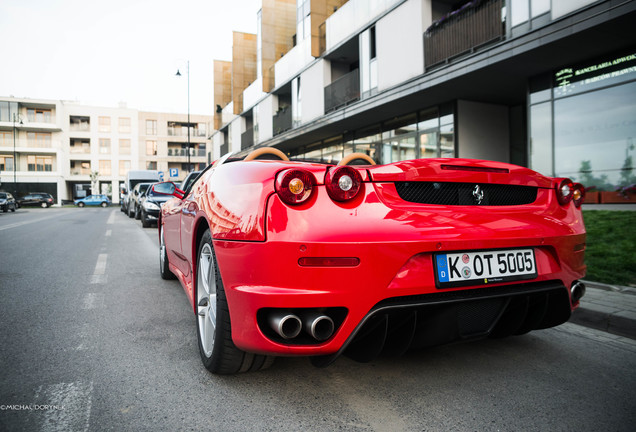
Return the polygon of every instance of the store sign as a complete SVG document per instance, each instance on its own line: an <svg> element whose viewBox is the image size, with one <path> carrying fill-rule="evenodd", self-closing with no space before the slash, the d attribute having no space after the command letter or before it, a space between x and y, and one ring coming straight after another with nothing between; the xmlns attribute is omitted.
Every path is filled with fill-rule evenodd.
<svg viewBox="0 0 636 432"><path fill-rule="evenodd" d="M556 96L563 96L570 93L576 93L604 85L610 84L614 81L623 81L636 78L636 54L632 54L594 64L588 64L564 68L555 73L554 77L555 93Z"/></svg>

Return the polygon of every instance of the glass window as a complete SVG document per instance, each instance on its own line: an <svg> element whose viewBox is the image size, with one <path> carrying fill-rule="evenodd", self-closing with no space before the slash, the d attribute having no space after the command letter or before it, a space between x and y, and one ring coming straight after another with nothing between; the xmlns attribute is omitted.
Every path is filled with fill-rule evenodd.
<svg viewBox="0 0 636 432"><path fill-rule="evenodd" d="M131 140L129 139L120 139L119 142L119 154L124 155L130 155L131 149Z"/></svg>
<svg viewBox="0 0 636 432"><path fill-rule="evenodd" d="M12 171L14 166L13 161L13 157L7 156L0 156L0 171Z"/></svg>
<svg viewBox="0 0 636 432"><path fill-rule="evenodd" d="M119 129L118 129L120 133L130 133L131 131L131 119L127 117L120 117L119 120Z"/></svg>
<svg viewBox="0 0 636 432"><path fill-rule="evenodd" d="M454 125L452 121L450 124L447 124L440 127L440 157L446 158L450 158L455 157Z"/></svg>
<svg viewBox="0 0 636 432"><path fill-rule="evenodd" d="M636 170L634 170L634 141L636 137L636 81L619 86L555 100L554 105L554 132L555 174L573 179L582 183L587 187L595 186L598 190L612 190L617 187L636 183Z"/></svg>
<svg viewBox="0 0 636 432"><path fill-rule="evenodd" d="M513 27L528 21L529 19L529 0L511 0L510 4L511 12L511 24Z"/></svg>
<svg viewBox="0 0 636 432"><path fill-rule="evenodd" d="M13 132L5 131L0 131L0 146L12 146L13 144Z"/></svg>
<svg viewBox="0 0 636 432"><path fill-rule="evenodd" d="M100 138L99 141L100 154L110 154L111 152L111 146L110 139L106 138Z"/></svg>
<svg viewBox="0 0 636 432"><path fill-rule="evenodd" d="M545 175L552 176L553 172L552 147L552 108L550 102L547 102L531 106L530 111L530 163L532 169Z"/></svg>
<svg viewBox="0 0 636 432"><path fill-rule="evenodd" d="M51 133L42 133L28 132L27 135L28 145L32 147L43 148L51 148Z"/></svg>
<svg viewBox="0 0 636 432"><path fill-rule="evenodd" d="M128 173L129 169L130 171L131 161L127 160L120 160L119 163L119 174L120 176L124 176Z"/></svg>
<svg viewBox="0 0 636 432"><path fill-rule="evenodd" d="M29 108L27 111L27 117L30 122L46 123L50 123L52 118L51 114L51 110L47 109L36 109Z"/></svg>
<svg viewBox="0 0 636 432"><path fill-rule="evenodd" d="M146 169L151 170L156 170L157 168L157 162L155 161L147 161L146 165Z"/></svg>
<svg viewBox="0 0 636 432"><path fill-rule="evenodd" d="M156 141L152 140L148 141L146 141L146 155L151 156L153 156L157 155L157 145Z"/></svg>
<svg viewBox="0 0 636 432"><path fill-rule="evenodd" d="M545 13L550 12L550 0L531 0L531 9L532 17L534 18Z"/></svg>
<svg viewBox="0 0 636 432"><path fill-rule="evenodd" d="M155 120L146 120L146 135L157 135L157 121Z"/></svg>
<svg viewBox="0 0 636 432"><path fill-rule="evenodd" d="M99 163L99 172L101 175L110 176L111 174L111 161L109 160L100 160Z"/></svg>
<svg viewBox="0 0 636 432"><path fill-rule="evenodd" d="M100 116L98 120L99 126L99 132L110 132L111 130L111 119L110 117Z"/></svg>

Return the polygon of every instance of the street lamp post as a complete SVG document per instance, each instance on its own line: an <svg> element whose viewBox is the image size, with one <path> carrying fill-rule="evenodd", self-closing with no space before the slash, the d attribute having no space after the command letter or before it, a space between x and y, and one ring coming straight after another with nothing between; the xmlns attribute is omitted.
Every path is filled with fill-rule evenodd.
<svg viewBox="0 0 636 432"><path fill-rule="evenodd" d="M17 184L16 167L17 163L16 142L17 128L16 123L19 123L19 125L23 125L22 120L18 113L13 113L13 158L14 194L17 198Z"/></svg>
<svg viewBox="0 0 636 432"><path fill-rule="evenodd" d="M190 160L190 145L191 147L190 138L190 96L189 73L189 59L187 62L187 108L187 165L187 169L189 173L191 171ZM176 76L182 76L178 68Z"/></svg>

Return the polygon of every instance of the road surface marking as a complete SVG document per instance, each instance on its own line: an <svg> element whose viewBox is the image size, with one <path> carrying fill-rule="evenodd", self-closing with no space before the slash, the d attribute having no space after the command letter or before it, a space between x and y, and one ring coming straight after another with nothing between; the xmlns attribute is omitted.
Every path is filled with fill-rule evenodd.
<svg viewBox="0 0 636 432"><path fill-rule="evenodd" d="M0 231L19 227L25 225L38 222L49 219L60 216L56 213L57 214L53 215L28 221L25 221L8 225L6 225L2 227L0 227Z"/></svg>
<svg viewBox="0 0 636 432"><path fill-rule="evenodd" d="M104 302L104 293L87 293L83 300L83 304L82 308L86 310L99 308L103 306Z"/></svg>
<svg viewBox="0 0 636 432"><path fill-rule="evenodd" d="M115 211L111 211L111 213L107 221L107 224L114 224L115 218Z"/></svg>
<svg viewBox="0 0 636 432"><path fill-rule="evenodd" d="M108 254L99 254L98 257L96 265L94 271L94 275L101 275L105 274L106 265L108 256Z"/></svg>
<svg viewBox="0 0 636 432"><path fill-rule="evenodd" d="M89 427L92 404L93 382L77 382L53 384L46 387L43 394L44 404L51 408L44 411L44 418L41 427L41 431L47 432L52 431L88 431Z"/></svg>
<svg viewBox="0 0 636 432"><path fill-rule="evenodd" d="M106 237L110 237L112 234L112 230L107 230L105 234Z"/></svg>

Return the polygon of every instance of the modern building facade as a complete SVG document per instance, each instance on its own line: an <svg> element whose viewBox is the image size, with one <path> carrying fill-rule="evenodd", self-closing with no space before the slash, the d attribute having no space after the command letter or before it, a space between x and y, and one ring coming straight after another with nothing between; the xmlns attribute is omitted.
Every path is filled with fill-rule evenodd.
<svg viewBox="0 0 636 432"><path fill-rule="evenodd" d="M636 1L552 0L348 0L297 0L291 48L273 63L273 87L263 86L263 48L267 30L275 24L267 20L276 4L264 1L257 18L256 53L247 53L243 45L231 64L223 63L225 73L215 73L215 86L226 89L222 99L215 99L217 130L212 137L213 159L231 151L242 155L260 146L275 146L293 157L337 162L351 152L364 152L381 164L410 158L453 157L488 159L520 164L552 176L566 176L600 190L613 190L636 182L633 161L636 120ZM227 86L228 69L247 55L257 58L256 73L245 81L253 83L243 90ZM290 34L289 25L280 32Z"/></svg>
<svg viewBox="0 0 636 432"><path fill-rule="evenodd" d="M143 112L123 106L116 108L88 106L64 101L25 99L0 97L0 189L14 193L18 197L31 192L46 192L54 196L57 204L96 193L107 194L115 203L119 203L119 191L129 170L148 169L163 171L166 179L180 181L192 170L200 169L208 163L206 151L212 116L190 115L190 123L186 114Z"/></svg>

